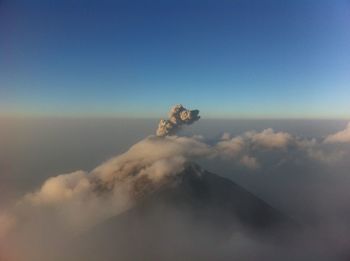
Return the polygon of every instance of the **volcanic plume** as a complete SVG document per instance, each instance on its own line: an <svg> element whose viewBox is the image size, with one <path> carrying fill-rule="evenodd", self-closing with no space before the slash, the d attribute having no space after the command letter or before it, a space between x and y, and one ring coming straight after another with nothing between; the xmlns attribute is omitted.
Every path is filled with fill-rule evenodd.
<svg viewBox="0 0 350 261"><path fill-rule="evenodd" d="M196 121L201 117L197 114L199 114L199 110L189 110L185 108L180 104L176 105L170 110L169 115L169 119L167 120L161 119L159 123L158 128L156 132L157 136L163 136L172 135L176 134L179 129L180 129L182 125L189 125Z"/></svg>

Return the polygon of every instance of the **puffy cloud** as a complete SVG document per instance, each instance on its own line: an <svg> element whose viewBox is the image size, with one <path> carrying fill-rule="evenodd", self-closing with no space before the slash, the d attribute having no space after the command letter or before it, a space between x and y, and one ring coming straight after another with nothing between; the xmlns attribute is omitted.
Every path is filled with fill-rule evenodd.
<svg viewBox="0 0 350 261"><path fill-rule="evenodd" d="M202 141L200 137L179 137L175 136L163 137L150 136L132 146L128 151L105 162L90 172L78 171L50 178L35 192L25 195L19 202L14 211L22 216L31 215L36 212L48 209L58 217L60 223L78 232L86 229L108 218L124 211L134 204L138 198L153 191L166 182L171 182L176 175L184 169L186 162L199 158L213 156L215 151ZM8 215L0 217L0 229L4 234L12 225Z"/></svg>
<svg viewBox="0 0 350 261"><path fill-rule="evenodd" d="M304 151L309 158L314 160L328 164L332 164L338 162L344 158L346 154L346 151L342 150L341 148L325 146L328 144L324 144L320 142L313 138L314 139L296 139L296 143L295 141L296 146L299 150Z"/></svg>
<svg viewBox="0 0 350 261"><path fill-rule="evenodd" d="M247 156L249 155L245 155L240 159L240 163L250 169L256 169L260 167L260 165L255 157Z"/></svg>
<svg viewBox="0 0 350 261"><path fill-rule="evenodd" d="M224 140L218 142L216 146L216 148L222 157L227 159L234 158L240 154L244 149L246 145L245 141L242 137L238 136L231 139L228 138L227 133L226 136L223 136Z"/></svg>
<svg viewBox="0 0 350 261"><path fill-rule="evenodd" d="M225 160L229 160L236 164L239 164L251 169L256 169L264 166L265 165L273 165L275 162L268 162L268 159L274 158L278 162L284 162L288 159L289 160L296 157L321 162L325 164L334 164L344 159L348 152L342 148L328 144L314 138L308 139L294 136L286 132L277 132L270 128L260 131L248 131L240 135L233 137L228 133L224 133L215 146L216 151L216 155ZM277 155L273 153L277 150L283 150L283 153ZM263 149L268 149L268 151L261 150Z"/></svg>
<svg viewBox="0 0 350 261"><path fill-rule="evenodd" d="M84 230L108 218L124 211L134 204L138 198L157 189L166 182L171 182L176 175L182 171L188 162L198 159L219 157L230 161L234 164L242 165L250 169L256 169L261 166L251 150L250 143L261 143L262 137L268 136L269 146L276 148L282 144L280 134L272 131L265 131L251 135L244 135L231 138L229 134L225 134L222 139L213 145L207 144L202 136L187 137L167 136L163 137L151 136L142 140L131 147L128 151L109 160L94 169L89 173L81 170L66 174L62 174L48 179L37 191L25 195L17 204L15 212L20 212L22 216L44 209L50 209L59 217L61 223L77 231ZM5 222L1 222L0 227L5 227ZM273 138L278 139L277 144Z"/></svg>
<svg viewBox="0 0 350 261"><path fill-rule="evenodd" d="M32 203L36 205L53 204L57 204L62 203L65 201L69 201L73 198L82 197L91 190L91 184L86 173L82 171L77 171L72 173L59 175L60 176L50 178L43 184L39 192L33 193L26 196Z"/></svg>
<svg viewBox="0 0 350 261"><path fill-rule="evenodd" d="M346 143L350 142L350 122L349 122L345 129L336 133L330 135L326 137L327 138L323 141L326 143Z"/></svg>
<svg viewBox="0 0 350 261"><path fill-rule="evenodd" d="M170 119L166 120L161 119L159 123L158 128L156 132L157 136L161 136L174 135L180 129L182 125L189 125L196 121L200 118L198 110L188 110L181 105L180 104L175 106L174 106L169 113L169 118Z"/></svg>
<svg viewBox="0 0 350 261"><path fill-rule="evenodd" d="M255 157L249 156L248 153L250 153L249 148L249 140L241 136L238 136L231 138L231 135L228 133L224 133L222 136L220 141L216 144L214 148L216 151L216 155L225 160L230 160L230 161L238 164L248 168L249 169L257 169L260 165Z"/></svg>
<svg viewBox="0 0 350 261"><path fill-rule="evenodd" d="M151 136L134 145L125 153L106 162L92 171L92 175L104 182L111 183L117 178L118 181L122 181L131 176L146 175L153 180L157 176L165 177L181 170L185 161L210 155L212 152L209 146L195 137L182 137L172 136L161 138ZM162 170L161 175L156 175L150 169L154 164L165 161L169 164L172 163L172 165Z"/></svg>
<svg viewBox="0 0 350 261"><path fill-rule="evenodd" d="M338 162L344 158L346 154L346 152L341 150L337 150L329 152L326 151L319 148L314 148L316 149L309 149L307 152L309 157L315 160L326 163L330 164Z"/></svg>
<svg viewBox="0 0 350 261"><path fill-rule="evenodd" d="M264 130L260 132L252 131L248 131L240 135L233 137L228 133L224 133L221 137L220 141L214 146L217 151L217 155L226 160L235 160L235 162L244 166L251 169L256 169L260 167L260 163L258 161L256 157L252 156L252 154L257 154L261 148L273 149L276 150L281 149L285 149L288 145L293 143L296 140L289 133L283 132L276 132L270 128Z"/></svg>
<svg viewBox="0 0 350 261"><path fill-rule="evenodd" d="M283 132L275 132L273 129L269 128L267 129L266 129L261 132L255 133L257 132L247 132L245 135L255 144L262 147L274 149L275 148L285 148L289 143L292 139L292 137L289 133Z"/></svg>

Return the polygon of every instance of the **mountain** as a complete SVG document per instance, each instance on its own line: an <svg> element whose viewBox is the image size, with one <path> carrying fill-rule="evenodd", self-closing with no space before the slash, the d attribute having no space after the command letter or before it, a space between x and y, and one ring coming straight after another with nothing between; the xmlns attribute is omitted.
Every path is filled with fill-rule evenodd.
<svg viewBox="0 0 350 261"><path fill-rule="evenodd" d="M250 247L262 241L273 244L281 244L285 238L283 233L291 228L295 229L297 225L289 218L240 186L229 180L212 173L201 170L196 164L189 164L172 182L168 183L158 190L143 198L131 209L118 216L113 218L98 226L78 240L78 251L70 251L78 254L71 260L232 260L232 255L250 260L246 258L246 253L241 253L245 246ZM238 243L239 248L235 249Z"/></svg>

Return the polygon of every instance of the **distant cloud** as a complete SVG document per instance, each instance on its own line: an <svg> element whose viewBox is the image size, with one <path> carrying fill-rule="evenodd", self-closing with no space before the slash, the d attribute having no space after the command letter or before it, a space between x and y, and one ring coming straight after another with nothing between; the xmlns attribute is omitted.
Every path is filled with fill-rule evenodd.
<svg viewBox="0 0 350 261"><path fill-rule="evenodd" d="M350 121L347 126L344 130L338 132L330 135L326 137L327 138L323 141L326 143L349 143L350 141Z"/></svg>
<svg viewBox="0 0 350 261"><path fill-rule="evenodd" d="M241 165L246 167L249 169L257 169L260 165L257 160L257 159L253 157L246 154L248 153L249 141L240 136L234 137L232 139L230 133L224 133L219 141L214 148L217 152L217 156L225 160L230 160Z"/></svg>
<svg viewBox="0 0 350 261"><path fill-rule="evenodd" d="M253 143L262 147L268 148L272 149L285 148L292 139L292 137L289 133L283 132L275 132L273 129L269 128L258 133L254 132L248 132L245 134Z"/></svg>
<svg viewBox="0 0 350 261"><path fill-rule="evenodd" d="M233 137L228 133L224 133L215 146L217 156L225 160L231 160L233 163L240 164L251 169L256 169L270 163L258 162L261 161L257 156L263 152L263 155L267 156L274 151L283 150L283 152L280 156L281 160L284 160L283 157L293 151L300 151L296 154L300 157L303 155L306 158L328 164L332 164L340 161L346 156L347 152L340 148L328 145L313 138L309 139L297 137L285 132L277 132L270 128L262 130L261 132L252 131L248 131L240 135ZM270 151L261 151L264 149L268 149Z"/></svg>
<svg viewBox="0 0 350 261"><path fill-rule="evenodd" d="M29 227L31 231L43 231L41 220L36 220L36 216L43 219L57 230L66 230L70 233L77 233L84 231L109 218L118 215L132 206L139 198L158 189L165 183L174 181L179 173L183 170L188 162L202 159L211 160L219 159L227 162L233 166L244 167L251 171L257 171L267 166L270 168L283 162L287 163L314 161L330 164L342 160L347 152L340 149L332 144L328 144L316 139L306 139L297 137L285 132L277 132L269 128L259 132L255 131L248 131L236 136L225 132L218 141L207 141L201 136L186 137L170 136L150 136L131 146L129 150L103 163L90 172L80 170L47 179L38 190L28 194L21 198L14 207L0 214L0 238L16 228L16 224L25 224L24 227Z"/></svg>
<svg viewBox="0 0 350 261"><path fill-rule="evenodd" d="M230 160L232 163L240 165L252 170L255 170L261 167L261 164L255 155L260 153L261 149L276 150L287 149L288 145L295 145L297 139L290 134L285 132L277 132L270 128L269 128L261 131L262 132L252 131L248 131L238 136L232 137L230 133L225 132L215 146L216 151L218 156L224 160ZM265 152L266 155L269 152Z"/></svg>
<svg viewBox="0 0 350 261"><path fill-rule="evenodd" d="M239 155L244 149L246 145L246 141L241 137L240 136L230 139L229 133L225 133L222 137L223 140L218 142L216 145L216 148L223 158L230 159L231 159Z"/></svg>
<svg viewBox="0 0 350 261"><path fill-rule="evenodd" d="M319 141L314 138L310 139L305 139L295 138L295 145L298 150L305 153L308 158L314 160L325 163L326 164L333 164L338 162L344 158L347 153L345 150L336 146L330 146L330 144Z"/></svg>
<svg viewBox="0 0 350 261"><path fill-rule="evenodd" d="M240 159L240 163L250 169L256 169L260 167L260 165L257 160L256 158L246 155L245 155Z"/></svg>
<svg viewBox="0 0 350 261"><path fill-rule="evenodd" d="M132 206L137 198L156 189L161 185L170 180L183 170L187 162L199 159L207 159L220 158L252 170L258 169L261 165L254 154L258 148L253 146L257 144L261 147L265 147L273 149L280 149L288 143L291 138L289 134L278 132L274 132L271 128L260 132L248 132L232 138L230 134L224 134L220 140L213 144L208 144L202 136L187 137L169 136L162 137L150 136L132 146L128 151L111 159L89 172L80 170L47 179L37 191L29 193L22 198L17 205L14 212L29 213L40 211L48 208L62 218L61 223L76 231L84 230L110 217L118 214ZM1 216L0 231L7 231L9 227L13 227L15 220L12 215Z"/></svg>
<svg viewBox="0 0 350 261"><path fill-rule="evenodd" d="M57 248L57 236L63 242L68 237L76 238L77 233L85 232L96 225L129 209L143 196L153 192L160 188L165 184L176 181L189 162L199 160L213 160L217 159L228 162L232 166L239 166L240 171L244 168L256 173L262 173L267 169L271 170L276 166L298 164L303 167L313 163L332 164L345 158L349 152L331 143L350 142L350 122L345 130L328 136L324 141L313 138L302 138L294 136L286 132L276 131L270 128L260 131L248 131L234 137L229 133L225 133L217 140L208 142L204 137L199 135L191 137L179 137L175 135L182 125L192 123L199 119L198 110L187 110L181 104L172 108L168 120L161 120L158 127L157 136L149 136L130 147L127 151L110 159L89 172L80 170L55 176L48 179L35 191L27 194L19 200L15 205L4 211L0 211L0 241L9 234L19 236L19 242L25 250L34 242L43 242L47 245L53 244ZM34 251L49 251L39 243ZM50 244L45 241L55 238ZM262 172L257 171L266 167ZM239 236L239 242L243 243ZM42 260L37 258L32 260Z"/></svg>

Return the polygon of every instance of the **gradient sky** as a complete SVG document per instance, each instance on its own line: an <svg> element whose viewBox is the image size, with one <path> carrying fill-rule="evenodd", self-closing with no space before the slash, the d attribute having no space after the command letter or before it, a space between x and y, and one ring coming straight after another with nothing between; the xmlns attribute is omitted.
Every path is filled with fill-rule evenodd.
<svg viewBox="0 0 350 261"><path fill-rule="evenodd" d="M207 117L279 117L350 118L350 0L263 1L259 0L195 1L166 0L150 1L120 1L56 0L31 1L1 0L0 5L0 115L51 116L163 117L170 106L177 102L199 110Z"/></svg>

